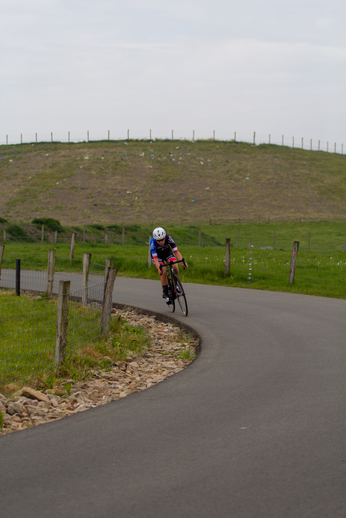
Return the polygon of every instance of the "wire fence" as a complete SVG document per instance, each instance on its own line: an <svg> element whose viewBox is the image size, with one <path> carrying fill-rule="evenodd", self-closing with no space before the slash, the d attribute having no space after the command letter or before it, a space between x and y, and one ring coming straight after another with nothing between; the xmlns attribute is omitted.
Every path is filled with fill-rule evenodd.
<svg viewBox="0 0 346 518"><path fill-rule="evenodd" d="M343 154L343 143L339 143L330 141L321 141L321 139L300 136L291 136L279 134L273 134L262 132L224 132L226 131L217 132L213 130L209 132L204 131L186 130L171 130L156 132L149 129L146 133L142 131L135 132L129 129L124 131L114 130L110 130L102 132L98 131L73 134L69 131L63 135L62 133L48 132L40 134L36 133L28 134L6 135L3 141L0 145L13 145L23 143L36 143L51 142L70 143L103 141L146 140L153 141L157 140L190 141L195 142L199 139L202 140L213 140L232 141L250 143L253 145L264 144L272 144L310 150L331 152Z"/></svg>
<svg viewBox="0 0 346 518"><path fill-rule="evenodd" d="M47 254L45 253L45 258L42 256L29 256L11 251L6 252L3 257L1 273L0 274L0 288L10 288L15 289L16 285L16 262L19 256L21 262L20 265L21 270L20 275L20 286L23 291L34 291L44 293L47 291L48 280L47 261ZM83 272L83 259L74 259L70 260L68 257L64 257L57 255L55 262L55 270L52 287L52 293L58 294L59 284L61 280L70 280L74 289L80 288L80 275L76 274ZM106 266L94 262L90 264L90 272L96 274L105 274ZM100 283L99 277L94 279L92 276L88 281L89 287Z"/></svg>
<svg viewBox="0 0 346 518"><path fill-rule="evenodd" d="M74 289L68 291L64 299L59 291L59 296L44 297L30 294L22 294L19 301L7 303L8 299L15 294L11 291L0 291L0 384L18 379L27 379L45 371L51 372L64 361L65 357L78 349L82 348L108 331L112 302L112 294L115 274L112 278L107 278L106 282L90 285L86 288L75 288L77 281L72 285ZM59 284L68 284L69 289L71 284L66 279Z"/></svg>
<svg viewBox="0 0 346 518"><path fill-rule="evenodd" d="M20 235L12 234L6 230L6 225L0 223L0 244L7 244L22 243L28 245L32 244L36 245L39 243L56 245L70 243L73 232L73 230L67 230L63 232L57 233L48 230L44 230L43 235L41 233L37 233L30 235ZM102 232L98 232L98 235L92 235L89 229L87 229L87 236L84 236L83 228L77 226L78 230L75 239L75 243L86 243L90 245L107 244L121 245L125 244L125 241L138 241L138 245L144 242L144 240L131 235L130 239L129 236L125 234L126 230L124 226L124 237L120 229L120 233L113 230L108 230L106 229Z"/></svg>

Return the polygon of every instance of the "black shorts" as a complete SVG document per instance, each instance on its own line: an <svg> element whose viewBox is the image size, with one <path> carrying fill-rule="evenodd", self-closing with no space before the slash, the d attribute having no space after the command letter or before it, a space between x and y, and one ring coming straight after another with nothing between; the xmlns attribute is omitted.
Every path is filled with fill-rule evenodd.
<svg viewBox="0 0 346 518"><path fill-rule="evenodd" d="M158 261L160 265L164 265L164 261L168 262L166 263L175 262L176 260L176 258L174 254L170 253L171 254L167 254L164 258L157 256ZM152 257L152 261L154 264L154 261Z"/></svg>

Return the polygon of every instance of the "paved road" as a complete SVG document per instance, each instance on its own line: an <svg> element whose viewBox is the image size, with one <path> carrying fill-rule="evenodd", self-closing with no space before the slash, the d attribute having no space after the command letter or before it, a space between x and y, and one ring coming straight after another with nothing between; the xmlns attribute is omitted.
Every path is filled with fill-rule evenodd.
<svg viewBox="0 0 346 518"><path fill-rule="evenodd" d="M50 424L0 437L0 458L1 516L5 518L80 518L138 517L143 518L211 517L258 518L344 518L346 514L345 356L346 336L346 301L260 291L196 285L186 285L190 309L189 318L176 315L196 329L203 339L202 353L190 367L157 386L119 401ZM115 301L165 312L158 282L117 278Z"/></svg>

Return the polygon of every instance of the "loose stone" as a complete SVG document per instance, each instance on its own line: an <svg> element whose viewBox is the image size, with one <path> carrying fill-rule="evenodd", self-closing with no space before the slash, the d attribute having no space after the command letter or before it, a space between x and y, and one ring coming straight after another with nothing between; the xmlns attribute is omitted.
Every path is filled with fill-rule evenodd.
<svg viewBox="0 0 346 518"><path fill-rule="evenodd" d="M143 355L116 362L109 361L110 367L106 370L91 370L90 380L74 383L74 380L65 380L63 384L54 387L43 392L25 386L11 398L7 398L0 393L0 411L3 416L3 430L0 434L5 434L59 419L123 398L129 395L151 387L185 368L192 360L185 360L180 357L180 352L190 346L192 353L199 344L197 339L182 344L179 340L180 329L170 323L163 323L156 320L155 316L141 315L130 309L118 311L113 308L111 316L120 316L125 319L130 326L140 325L147 329L151 339L151 346ZM71 388L70 393L62 386L70 383Z"/></svg>

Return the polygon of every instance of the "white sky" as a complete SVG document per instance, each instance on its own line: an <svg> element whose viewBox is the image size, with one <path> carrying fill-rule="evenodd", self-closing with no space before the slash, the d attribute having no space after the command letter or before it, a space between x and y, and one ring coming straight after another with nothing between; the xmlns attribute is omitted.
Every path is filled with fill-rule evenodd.
<svg viewBox="0 0 346 518"><path fill-rule="evenodd" d="M170 137L173 128L175 137L191 138L194 129L196 138L210 138L214 129L217 138L232 139L236 130L238 139L251 141L254 130L258 140L268 141L269 132L273 142L281 143L281 136L285 134L285 143L291 144L293 135L298 143L303 136L307 148L312 137L315 147L319 138L322 146L346 143L346 0L260 0L159 0L0 0L0 144L4 143L7 134L10 142L19 142L21 132L25 141L33 141L37 131L39 140L49 140L52 131L56 140L66 140L68 130L73 140L86 138L86 131L90 130L90 139L106 138L110 129L112 138L126 138L128 128L132 137L147 138L151 128L153 137Z"/></svg>

